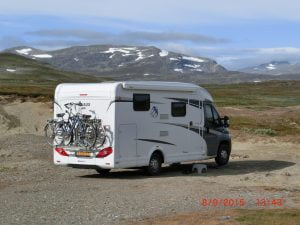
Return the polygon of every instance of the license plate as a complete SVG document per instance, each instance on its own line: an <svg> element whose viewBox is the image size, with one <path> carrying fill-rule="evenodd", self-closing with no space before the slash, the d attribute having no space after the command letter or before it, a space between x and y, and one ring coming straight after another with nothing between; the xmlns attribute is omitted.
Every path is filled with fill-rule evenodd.
<svg viewBox="0 0 300 225"><path fill-rule="evenodd" d="M74 154L78 157L91 157L92 156L92 152L83 151L79 151Z"/></svg>

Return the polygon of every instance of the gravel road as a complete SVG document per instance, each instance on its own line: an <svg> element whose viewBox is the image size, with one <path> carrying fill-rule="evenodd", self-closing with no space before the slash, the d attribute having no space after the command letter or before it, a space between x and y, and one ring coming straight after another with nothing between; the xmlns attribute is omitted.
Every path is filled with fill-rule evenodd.
<svg viewBox="0 0 300 225"><path fill-rule="evenodd" d="M295 144L287 143L234 143L233 156L229 165L221 168L216 167L213 161L206 161L208 168L208 173L199 176L193 173L183 173L186 169L190 168L191 164L164 168L162 175L158 177L147 177L142 170L114 170L105 178L98 175L96 171L53 166L51 148L45 144L43 137L32 135L11 135L0 138L0 224L118 224L143 218L182 212L188 212L200 210L212 210L221 209L226 206L212 206L208 207L201 204L203 199L244 199L246 203L242 208L257 208L256 199L284 199L284 206L272 206L276 207L299 207L300 179L299 157L300 147Z"/></svg>

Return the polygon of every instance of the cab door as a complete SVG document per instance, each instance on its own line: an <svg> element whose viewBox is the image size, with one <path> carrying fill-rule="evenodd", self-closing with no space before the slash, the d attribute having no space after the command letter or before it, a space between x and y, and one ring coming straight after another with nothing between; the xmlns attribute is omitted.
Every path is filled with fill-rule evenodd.
<svg viewBox="0 0 300 225"><path fill-rule="evenodd" d="M203 142L201 138L201 127L203 114L201 102L200 100L194 97L190 99L189 98L188 112L187 112L189 120L189 128L188 126L189 132L189 144L191 147L191 152L196 153L204 152L203 151Z"/></svg>
<svg viewBox="0 0 300 225"><path fill-rule="evenodd" d="M210 156L216 155L218 150L219 144L219 133L221 133L217 130L219 127L219 121L217 117L218 115L216 111L211 103L205 102L204 105L204 120L205 118L204 124L204 128L203 135L205 142L206 140L207 148L207 155Z"/></svg>

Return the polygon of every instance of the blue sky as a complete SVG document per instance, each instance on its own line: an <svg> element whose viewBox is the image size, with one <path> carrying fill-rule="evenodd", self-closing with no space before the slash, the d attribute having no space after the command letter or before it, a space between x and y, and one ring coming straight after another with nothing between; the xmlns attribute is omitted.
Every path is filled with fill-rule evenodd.
<svg viewBox="0 0 300 225"><path fill-rule="evenodd" d="M43 49L55 49L67 47L74 45L109 44L144 45L152 45L169 50L197 56L203 56L213 58L229 69L235 69L258 64L274 60L287 60L293 63L300 62L300 8L300 2L295 0L248 0L212 0L208 1L196 0L175 1L167 0L126 0L53 0L48 2L33 0L11 0L0 2L0 50L20 45L26 45Z"/></svg>

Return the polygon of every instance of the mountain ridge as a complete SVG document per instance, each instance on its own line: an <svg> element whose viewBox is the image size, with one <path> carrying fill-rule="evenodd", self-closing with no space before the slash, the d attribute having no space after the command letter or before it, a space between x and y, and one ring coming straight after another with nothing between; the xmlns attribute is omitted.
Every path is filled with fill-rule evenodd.
<svg viewBox="0 0 300 225"><path fill-rule="evenodd" d="M216 73L228 71L224 67L220 65L214 60L204 57L196 57L165 50L152 46L138 46L116 45L92 45L88 46L75 46L62 49L47 51L29 47L27 46L20 46L4 50L4 52L8 52L16 54L39 61L46 62L57 68L67 71L75 72L81 72L98 76L113 76L113 73L117 73L130 74L134 75L139 74L147 76L147 75L172 74L192 74L196 75L204 73Z"/></svg>
<svg viewBox="0 0 300 225"><path fill-rule="evenodd" d="M261 74L274 75L293 74L300 74L300 63L292 64L288 61L279 61L273 60L269 62L261 64L257 66L253 66L244 68L239 70L241 72L249 73L254 74Z"/></svg>

